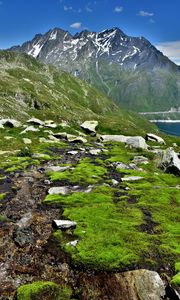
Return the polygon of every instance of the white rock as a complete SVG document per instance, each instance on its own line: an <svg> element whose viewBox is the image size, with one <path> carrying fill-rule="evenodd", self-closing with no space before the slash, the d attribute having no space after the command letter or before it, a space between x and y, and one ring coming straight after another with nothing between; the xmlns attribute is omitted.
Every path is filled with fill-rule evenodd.
<svg viewBox="0 0 180 300"><path fill-rule="evenodd" d="M51 120L46 120L44 126L50 128L57 128L57 124L53 122L55 121Z"/></svg>
<svg viewBox="0 0 180 300"><path fill-rule="evenodd" d="M96 129L98 125L98 121L85 121L84 123L80 125L82 129L84 129L86 132L91 133L96 133Z"/></svg>
<svg viewBox="0 0 180 300"><path fill-rule="evenodd" d="M148 158L147 158L143 156L135 156L132 162L136 164L145 164L145 165L149 163Z"/></svg>
<svg viewBox="0 0 180 300"><path fill-rule="evenodd" d="M22 124L18 121L14 119L2 119L1 118L0 123L1 128L4 128L4 126L10 127L14 127L17 128L22 126Z"/></svg>
<svg viewBox="0 0 180 300"><path fill-rule="evenodd" d="M100 154L102 152L101 149L90 149L89 152L91 155L95 155L95 156Z"/></svg>
<svg viewBox="0 0 180 300"><path fill-rule="evenodd" d="M78 137L74 135L68 134L67 133L66 137L69 142L74 142L87 143L87 140L83 137L80 136Z"/></svg>
<svg viewBox="0 0 180 300"><path fill-rule="evenodd" d="M101 135L100 138L101 141L106 142L120 142L125 143L128 137L123 135Z"/></svg>
<svg viewBox="0 0 180 300"><path fill-rule="evenodd" d="M25 144L31 144L32 143L31 139L25 138L23 138L24 145Z"/></svg>
<svg viewBox="0 0 180 300"><path fill-rule="evenodd" d="M28 127L23 131L19 134L23 134L27 132L38 132L39 130L40 129L33 127L35 126L30 126Z"/></svg>
<svg viewBox="0 0 180 300"><path fill-rule="evenodd" d="M147 146L146 142L144 138L140 136L134 136L136 137L131 137L127 138L126 143L127 144L133 147L133 148L137 148L147 150L148 148L148 144Z"/></svg>
<svg viewBox="0 0 180 300"><path fill-rule="evenodd" d="M160 137L156 135L151 133L147 133L146 136L146 140L149 141L153 141L157 142L161 144L166 144L164 140L165 139L163 139Z"/></svg>
<svg viewBox="0 0 180 300"><path fill-rule="evenodd" d="M48 192L50 195L54 195L58 194L65 195L69 194L69 192L70 192L68 187L64 186L62 187L53 187L48 190Z"/></svg>
<svg viewBox="0 0 180 300"><path fill-rule="evenodd" d="M62 172L66 170L70 169L70 166L63 166L65 167L57 166L51 166L47 168L47 171L58 172Z"/></svg>
<svg viewBox="0 0 180 300"><path fill-rule="evenodd" d="M180 176L180 160L177 154L173 149L174 148L167 148L163 153L162 161L161 162L161 166L164 168L165 172L169 172Z"/></svg>
<svg viewBox="0 0 180 300"><path fill-rule="evenodd" d="M134 181L136 181L144 179L143 177L139 176L128 176L130 177L125 177L121 179L123 182Z"/></svg>
<svg viewBox="0 0 180 300"><path fill-rule="evenodd" d="M78 243L78 240L74 240L74 241L69 242L65 245L70 246L76 247Z"/></svg>
<svg viewBox="0 0 180 300"><path fill-rule="evenodd" d="M53 223L54 226L59 229L65 230L72 229L76 228L77 224L77 223L72 221L66 220L54 220Z"/></svg>
<svg viewBox="0 0 180 300"><path fill-rule="evenodd" d="M67 138L67 133L65 132L60 132L56 133L53 133L54 136L59 139L63 138Z"/></svg>
<svg viewBox="0 0 180 300"><path fill-rule="evenodd" d="M44 122L41 120L36 118L32 118L30 119L26 122L34 125L44 125Z"/></svg>
<svg viewBox="0 0 180 300"><path fill-rule="evenodd" d="M78 151L68 151L67 154L72 155L77 155L78 153Z"/></svg>
<svg viewBox="0 0 180 300"><path fill-rule="evenodd" d="M117 186L119 183L117 180L113 179L112 180L112 184L113 186Z"/></svg>
<svg viewBox="0 0 180 300"><path fill-rule="evenodd" d="M6 140L10 140L15 138L10 136L9 136L5 136L4 139Z"/></svg>

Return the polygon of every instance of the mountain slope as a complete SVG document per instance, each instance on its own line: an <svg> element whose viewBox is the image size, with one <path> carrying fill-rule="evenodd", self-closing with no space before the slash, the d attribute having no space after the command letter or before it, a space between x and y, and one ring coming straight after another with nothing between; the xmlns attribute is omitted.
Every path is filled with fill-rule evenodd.
<svg viewBox="0 0 180 300"><path fill-rule="evenodd" d="M24 52L48 64L53 64L78 77L85 80L115 100L116 103L126 107L140 111L150 111L162 109L169 109L171 106L180 105L180 73L179 68L159 51L148 41L144 38L132 37L128 36L119 29L115 28L98 33L90 32L86 30L73 36L69 32L56 28L43 35L39 34L35 36L33 40L25 43L21 46L11 48L12 51Z"/></svg>
<svg viewBox="0 0 180 300"><path fill-rule="evenodd" d="M0 117L10 117L22 120L26 120L32 115L44 119L50 118L60 120L65 120L74 123L80 122L86 119L96 119L101 121L102 127L111 130L134 134L143 133L147 130L156 130L155 127L139 115L121 110L109 99L95 90L86 83L52 66L48 66L25 54L21 54L5 51L0 51Z"/></svg>

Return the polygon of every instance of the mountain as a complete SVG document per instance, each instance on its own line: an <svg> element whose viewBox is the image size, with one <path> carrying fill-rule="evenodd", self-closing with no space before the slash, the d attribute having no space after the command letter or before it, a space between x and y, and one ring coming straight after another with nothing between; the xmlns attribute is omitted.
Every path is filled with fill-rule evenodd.
<svg viewBox="0 0 180 300"><path fill-rule="evenodd" d="M85 80L113 99L116 103L128 108L139 111L152 111L167 110L173 106L180 106L180 68L172 62L153 46L149 41L142 37L132 37L128 36L118 28L114 28L97 33L85 30L72 36L69 32L56 28L44 34L37 34L32 41L27 42L20 46L13 47L9 50L20 52L24 52L48 64L52 64L66 71L75 76Z"/></svg>
<svg viewBox="0 0 180 300"><path fill-rule="evenodd" d="M77 124L87 119L95 119L100 121L101 125L104 129L118 131L122 133L143 134L146 130L157 131L153 125L137 114L128 112L119 108L109 99L86 83L77 78L73 77L67 73L56 68L45 64L26 54L22 54L6 51L0 51L0 118L9 117L24 121L28 119L32 115L41 119L65 120L71 123Z"/></svg>

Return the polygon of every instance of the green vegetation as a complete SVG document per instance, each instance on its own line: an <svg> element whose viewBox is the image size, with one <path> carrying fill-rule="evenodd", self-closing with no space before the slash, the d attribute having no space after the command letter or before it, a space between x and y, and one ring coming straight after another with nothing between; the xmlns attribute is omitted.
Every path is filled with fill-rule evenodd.
<svg viewBox="0 0 180 300"><path fill-rule="evenodd" d="M70 182L70 183L74 183L89 184L94 184L99 182L103 182L103 177L106 175L107 171L104 167L100 166L95 166L89 159L85 158L86 159L82 159L74 169L65 171L65 172L49 172L50 178L53 181L62 180L60 181L66 180Z"/></svg>
<svg viewBox="0 0 180 300"><path fill-rule="evenodd" d="M39 281L41 282L35 282L31 284L27 284L22 286L18 288L17 293L17 300L35 300L39 299L54 300L66 300L70 299L71 295L71 290L67 288L63 288L57 284L56 284L52 282L45 282Z"/></svg>

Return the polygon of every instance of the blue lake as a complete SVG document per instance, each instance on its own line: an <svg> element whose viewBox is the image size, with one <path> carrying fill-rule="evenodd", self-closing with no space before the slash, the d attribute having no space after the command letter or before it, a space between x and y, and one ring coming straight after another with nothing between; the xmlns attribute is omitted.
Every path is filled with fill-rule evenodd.
<svg viewBox="0 0 180 300"><path fill-rule="evenodd" d="M173 135L176 136L180 136L180 122L178 123L173 123L159 122L154 123L158 126L161 131L167 134Z"/></svg>

